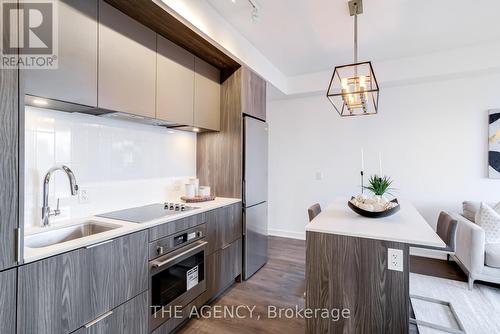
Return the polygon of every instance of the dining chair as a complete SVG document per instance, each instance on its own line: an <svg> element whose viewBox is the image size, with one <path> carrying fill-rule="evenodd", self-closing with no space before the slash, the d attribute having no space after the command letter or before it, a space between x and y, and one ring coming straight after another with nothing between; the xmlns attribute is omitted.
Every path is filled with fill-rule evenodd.
<svg viewBox="0 0 500 334"><path fill-rule="evenodd" d="M458 223L452 216L445 212L441 212L438 219L436 232L446 245L443 247L438 247L418 245L410 245L411 247L425 249L440 251L446 253L449 262L450 256L455 254L456 238ZM464 328L453 306L450 302L417 295L410 295L410 299L416 299L431 303L447 306L450 309L451 313L455 319L459 329L451 328L437 324L415 319L410 317L410 323L427 327L450 333L465 333Z"/></svg>
<svg viewBox="0 0 500 334"><path fill-rule="evenodd" d="M316 203L309 207L308 210L309 221L312 221L320 212L321 214L321 208L320 204Z"/></svg>

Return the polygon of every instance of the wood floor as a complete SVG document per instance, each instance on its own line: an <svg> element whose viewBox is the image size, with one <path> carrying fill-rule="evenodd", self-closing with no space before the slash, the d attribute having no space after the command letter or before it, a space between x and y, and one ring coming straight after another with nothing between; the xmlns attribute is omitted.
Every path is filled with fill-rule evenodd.
<svg viewBox="0 0 500 334"><path fill-rule="evenodd" d="M215 307L246 305L251 307L255 306L254 317L249 319L249 311L240 313L248 317L243 319L221 318L212 317L200 319L191 319L178 333L188 334L195 333L206 334L210 333L225 334L234 333L245 334L249 333L290 334L305 334L305 320L296 318L288 319L271 319L267 317L268 305L280 307L304 307L304 300L303 295L305 288L305 241L274 237L269 237L269 261L263 268L247 281L236 284L212 303L212 312ZM411 257L410 270L417 273L464 281L466 277L456 264L440 260L417 257ZM418 333L414 328L411 333Z"/></svg>

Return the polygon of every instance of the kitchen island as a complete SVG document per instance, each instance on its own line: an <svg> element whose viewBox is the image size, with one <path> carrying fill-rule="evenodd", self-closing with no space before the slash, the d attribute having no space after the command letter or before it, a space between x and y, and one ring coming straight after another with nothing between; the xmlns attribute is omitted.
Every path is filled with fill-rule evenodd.
<svg viewBox="0 0 500 334"><path fill-rule="evenodd" d="M306 307L310 309L349 310L347 316L333 320L327 317L313 317L306 320L306 334L331 333L362 333L401 334L408 333L410 313L409 306L409 245L422 245L440 247L445 247L444 243L409 201L400 201L401 210L391 217L372 219L359 216L347 206L348 198L338 198L306 226ZM393 258L393 253L398 255Z"/></svg>

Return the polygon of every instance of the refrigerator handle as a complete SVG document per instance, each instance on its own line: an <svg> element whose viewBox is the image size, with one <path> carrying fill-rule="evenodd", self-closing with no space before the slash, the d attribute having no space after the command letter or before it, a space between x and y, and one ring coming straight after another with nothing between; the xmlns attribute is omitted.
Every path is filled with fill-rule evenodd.
<svg viewBox="0 0 500 334"><path fill-rule="evenodd" d="M246 234L246 221L245 212L245 208L246 207L242 206L242 236L245 236Z"/></svg>
<svg viewBox="0 0 500 334"><path fill-rule="evenodd" d="M246 184L244 178L242 181L242 206L244 209L245 205L246 189Z"/></svg>

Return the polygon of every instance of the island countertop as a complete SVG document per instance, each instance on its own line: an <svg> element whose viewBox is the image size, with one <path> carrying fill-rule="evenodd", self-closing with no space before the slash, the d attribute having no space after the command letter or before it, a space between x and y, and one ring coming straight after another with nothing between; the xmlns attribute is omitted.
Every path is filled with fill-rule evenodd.
<svg viewBox="0 0 500 334"><path fill-rule="evenodd" d="M306 232L314 232L334 234L356 237L399 242L418 245L438 247L445 247L445 244L410 202L405 200L398 200L400 204L401 208L399 212L389 217L375 219L363 217L352 211L347 204L348 198L337 198L334 202L325 209L306 226Z"/></svg>

